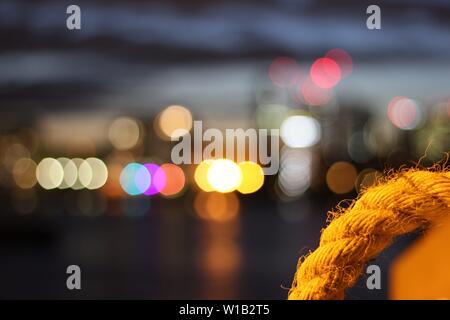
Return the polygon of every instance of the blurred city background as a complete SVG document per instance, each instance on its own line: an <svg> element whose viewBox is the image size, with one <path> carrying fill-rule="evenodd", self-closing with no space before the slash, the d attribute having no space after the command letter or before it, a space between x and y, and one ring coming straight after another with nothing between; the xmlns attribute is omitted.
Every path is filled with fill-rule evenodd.
<svg viewBox="0 0 450 320"><path fill-rule="evenodd" d="M285 299L294 274L298 258L316 247L329 210L342 200L354 198L360 190L374 183L386 170L408 166L425 165L441 160L450 148L450 2L438 0L380 1L382 30L368 30L366 8L372 3L365 1L298 0L220 1L189 0L143 1L48 1L1 0L0 13L0 298ZM260 162L205 161L198 165L173 164L171 158L175 128L192 131L194 120L202 121L204 129L280 129L280 169L276 175L262 176ZM382 269L382 290L367 291L364 278L346 295L350 299L388 299L389 264L416 236L404 237L374 261ZM66 287L66 266L78 264L82 271L82 291L69 291ZM81 30L69 31L66 27L66 7L72 3L81 7Z"/></svg>

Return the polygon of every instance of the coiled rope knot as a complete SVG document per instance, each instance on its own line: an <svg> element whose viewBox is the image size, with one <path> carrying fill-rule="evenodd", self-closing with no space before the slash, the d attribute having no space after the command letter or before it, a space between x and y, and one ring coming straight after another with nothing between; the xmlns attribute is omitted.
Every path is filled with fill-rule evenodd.
<svg viewBox="0 0 450 320"><path fill-rule="evenodd" d="M391 243L395 237L413 231L445 216L450 216L450 172L442 169L440 171L408 169L392 176L374 186L367 189L345 209L339 209L331 215L335 216L330 223L322 232L319 247L303 259L299 260L297 271L288 298L305 300L316 299L343 299L345 290L355 284L367 262L375 257Z"/></svg>

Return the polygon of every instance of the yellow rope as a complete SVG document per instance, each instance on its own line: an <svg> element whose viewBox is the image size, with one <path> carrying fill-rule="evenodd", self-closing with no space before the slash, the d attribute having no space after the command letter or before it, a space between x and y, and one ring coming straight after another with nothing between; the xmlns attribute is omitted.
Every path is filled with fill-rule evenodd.
<svg viewBox="0 0 450 320"><path fill-rule="evenodd" d="M343 209L336 213L330 224L323 230L318 248L304 259L300 259L292 287L289 292L289 299L344 299L344 290L354 285L367 262L375 257L392 242L395 237L410 232L444 216L450 216L450 171L438 171L410 169L399 173L387 180L367 189L347 209Z"/></svg>

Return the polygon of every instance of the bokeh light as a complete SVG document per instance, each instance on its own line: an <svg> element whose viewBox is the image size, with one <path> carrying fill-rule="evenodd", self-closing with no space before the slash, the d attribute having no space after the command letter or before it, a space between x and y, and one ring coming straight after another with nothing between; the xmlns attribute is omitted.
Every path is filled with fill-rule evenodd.
<svg viewBox="0 0 450 320"><path fill-rule="evenodd" d="M278 182L278 186L283 195L289 198L294 198L301 195L310 187L312 178L312 154L310 150L306 149L292 149L285 147L281 151L280 169L277 181Z"/></svg>
<svg viewBox="0 0 450 320"><path fill-rule="evenodd" d="M194 202L194 208L198 216L203 219L218 222L225 222L229 221L233 219L238 215L240 206L238 196L234 193L226 193L226 194L215 192L209 193L201 192L196 195Z"/></svg>
<svg viewBox="0 0 450 320"><path fill-rule="evenodd" d="M332 89L321 88L315 84L312 80L308 78L308 79L303 82L298 93L300 96L299 98L307 104L314 106L324 106L328 104L333 99L334 95Z"/></svg>
<svg viewBox="0 0 450 320"><path fill-rule="evenodd" d="M321 134L321 130L320 125L317 120L311 117L307 116L299 115L294 115L296 116L291 116L285 119L282 124L280 130L280 134L283 141L286 145L292 148L301 148L310 147L316 144L320 140Z"/></svg>
<svg viewBox="0 0 450 320"><path fill-rule="evenodd" d="M339 65L341 72L343 78L347 77L352 73L353 69L353 62L350 54L346 51L342 49L336 48L331 50L326 53L325 57L333 60Z"/></svg>
<svg viewBox="0 0 450 320"><path fill-rule="evenodd" d="M64 175L64 171L62 166L56 159L52 158L43 158L39 163L36 169L36 176L37 180L41 187L48 190L56 188L62 183Z"/></svg>
<svg viewBox="0 0 450 320"><path fill-rule="evenodd" d="M78 168L78 178L83 188L87 188L93 177L93 172L92 168L89 163L85 160L80 164L80 166Z"/></svg>
<svg viewBox="0 0 450 320"><path fill-rule="evenodd" d="M333 87L337 85L341 79L341 70L337 62L332 59L328 58L318 58L312 65L310 69L310 76L312 81L319 87L328 89Z"/></svg>
<svg viewBox="0 0 450 320"><path fill-rule="evenodd" d="M32 159L28 158L21 158L15 163L12 171L14 180L17 185L22 189L29 189L34 187L37 182L36 175L36 163Z"/></svg>
<svg viewBox="0 0 450 320"><path fill-rule="evenodd" d="M262 168L256 163L250 161L246 161L238 164L241 170L242 174L242 181L240 185L236 190L243 194L248 194L253 193L260 189L264 183L264 173Z"/></svg>
<svg viewBox="0 0 450 320"><path fill-rule="evenodd" d="M108 176L108 171L106 166L104 162L100 159L91 157L85 160L81 165L79 169L79 177L80 181L86 188L91 190L100 188L106 183Z"/></svg>
<svg viewBox="0 0 450 320"><path fill-rule="evenodd" d="M326 176L326 182L329 189L333 192L337 194L344 194L349 192L354 189L355 183L357 176L357 171L355 167L351 163L342 161L333 164L328 170Z"/></svg>
<svg viewBox="0 0 450 320"><path fill-rule="evenodd" d="M404 130L410 130L415 129L422 123L423 119L423 113L420 105L415 101L411 99L401 96L397 96L390 101L388 105L387 114L390 121L397 127Z"/></svg>
<svg viewBox="0 0 450 320"><path fill-rule="evenodd" d="M210 166L214 160L210 159L207 159L203 161L196 167L194 175L194 179L198 187L202 190L206 192L210 192L215 190L214 189L210 184L208 181L208 171Z"/></svg>
<svg viewBox="0 0 450 320"><path fill-rule="evenodd" d="M59 186L57 187L60 189L66 189L72 187L76 182L78 178L78 169L76 165L71 159L62 157L57 159L57 160L61 165L63 168L64 172L64 176L63 180Z"/></svg>
<svg viewBox="0 0 450 320"><path fill-rule="evenodd" d="M296 81L299 77L301 73L298 63L294 59L287 57L279 57L274 59L269 68L269 76L274 85L281 87L288 87L295 84Z"/></svg>
<svg viewBox="0 0 450 320"><path fill-rule="evenodd" d="M74 158L70 161L75 165L76 171L71 165L66 167L66 168L69 172L68 171L68 176L70 177L74 174L76 174L76 179L74 183L70 186L71 189L76 190L80 190L86 187L81 183L80 178L80 174L79 169L81 166L85 161L84 159L80 158ZM85 170L89 168L85 168L83 172L82 171L82 175L86 175L85 179L89 179L91 175L90 170Z"/></svg>
<svg viewBox="0 0 450 320"><path fill-rule="evenodd" d="M223 193L231 192L237 189L240 185L242 181L242 173L240 168L237 164L232 161L228 159L218 159L213 162L208 169L207 180L214 190Z"/></svg>
<svg viewBox="0 0 450 320"><path fill-rule="evenodd" d="M170 197L175 196L180 193L183 189L185 185L186 179L183 170L179 167L173 164L164 164L160 166L164 173L166 178L166 182L164 188L160 192L163 196Z"/></svg>
<svg viewBox="0 0 450 320"><path fill-rule="evenodd" d="M162 139L179 138L187 132L191 130L193 123L193 118L191 112L185 107L177 105L173 105L166 108L160 113L156 119L157 124L156 131Z"/></svg>
<svg viewBox="0 0 450 320"><path fill-rule="evenodd" d="M146 167L141 164L135 163L131 163L124 167L120 176L120 183L124 191L130 195L134 196L142 194L150 187L151 181L151 177Z"/></svg>
<svg viewBox="0 0 450 320"><path fill-rule="evenodd" d="M127 117L121 117L114 120L110 126L108 135L111 143L116 149L121 150L125 150L130 149L136 146L139 141L141 137L141 132L139 123L134 119Z"/></svg>
<svg viewBox="0 0 450 320"><path fill-rule="evenodd" d="M112 198L121 198L124 194L123 190L120 183L120 176L122 172L124 166L120 163L116 162L112 162L107 164L108 178L102 190L107 197Z"/></svg>
<svg viewBox="0 0 450 320"><path fill-rule="evenodd" d="M157 165L152 163L149 163L144 165L147 169L151 176L151 182L150 187L143 193L146 195L154 195L160 193L164 188L166 184L166 175L164 171L161 167Z"/></svg>

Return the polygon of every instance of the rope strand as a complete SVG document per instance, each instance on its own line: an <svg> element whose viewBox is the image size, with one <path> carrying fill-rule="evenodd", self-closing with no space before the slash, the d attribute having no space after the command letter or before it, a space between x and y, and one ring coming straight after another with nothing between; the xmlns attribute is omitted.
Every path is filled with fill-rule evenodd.
<svg viewBox="0 0 450 320"><path fill-rule="evenodd" d="M359 277L368 261L374 258L390 244L397 236L410 232L442 217L450 215L450 171L443 171L435 172L427 170L410 169L399 173L387 180L367 189L346 209L338 210L330 223L322 232L319 247L305 258L299 260L293 283L288 298L304 300L343 299L345 289L353 286Z"/></svg>

